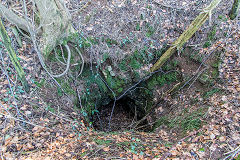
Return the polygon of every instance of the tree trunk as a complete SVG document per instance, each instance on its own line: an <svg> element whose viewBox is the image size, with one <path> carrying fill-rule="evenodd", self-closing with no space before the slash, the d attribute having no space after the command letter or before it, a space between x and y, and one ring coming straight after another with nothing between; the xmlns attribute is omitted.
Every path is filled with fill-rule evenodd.
<svg viewBox="0 0 240 160"><path fill-rule="evenodd" d="M50 53L56 46L56 45L61 44L64 38L68 37L70 33L74 33L75 31L72 26L70 22L71 22L71 17L67 9L64 5L60 0L35 0L36 5L39 12L40 18L40 25L43 31L42 38L42 43L40 44L40 48L44 56L47 57Z"/></svg>
<svg viewBox="0 0 240 160"><path fill-rule="evenodd" d="M7 19L10 22L14 24L19 28L27 32L30 32L29 27L40 37L40 49L44 57L49 57L48 56L53 49L58 45L63 43L63 39L67 37L72 33L76 32L73 28L70 22L71 22L71 17L69 13L68 14L68 10L64 5L64 3L60 0L34 0L39 14L36 15L39 15L40 22L34 22L34 26L33 27L31 22L27 22L27 20L20 17L10 10L5 7L1 4L0 5L0 15ZM40 23L37 25L35 24ZM35 29L37 28L38 30Z"/></svg>

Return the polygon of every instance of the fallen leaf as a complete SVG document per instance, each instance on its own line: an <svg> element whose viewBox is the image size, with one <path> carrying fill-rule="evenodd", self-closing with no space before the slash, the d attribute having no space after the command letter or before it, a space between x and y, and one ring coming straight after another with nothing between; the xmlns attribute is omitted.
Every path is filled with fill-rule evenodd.
<svg viewBox="0 0 240 160"><path fill-rule="evenodd" d="M226 137L225 136L221 136L219 139L221 142L226 141Z"/></svg>
<svg viewBox="0 0 240 160"><path fill-rule="evenodd" d="M64 154L67 156L65 157L69 157L67 158L71 157L71 154L69 153Z"/></svg>
<svg viewBox="0 0 240 160"><path fill-rule="evenodd" d="M170 153L174 156L178 155L179 153L179 152L175 150L171 150Z"/></svg>
<svg viewBox="0 0 240 160"><path fill-rule="evenodd" d="M106 152L107 152L111 149L108 147L106 147L102 149Z"/></svg>
<svg viewBox="0 0 240 160"><path fill-rule="evenodd" d="M137 155L133 154L133 160L138 160L139 159Z"/></svg>

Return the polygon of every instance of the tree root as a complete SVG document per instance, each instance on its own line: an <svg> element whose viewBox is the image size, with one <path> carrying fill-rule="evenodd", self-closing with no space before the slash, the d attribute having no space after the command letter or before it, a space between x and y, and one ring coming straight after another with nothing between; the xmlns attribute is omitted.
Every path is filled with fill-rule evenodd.
<svg viewBox="0 0 240 160"><path fill-rule="evenodd" d="M0 16L1 16L7 19L10 23L14 24L19 28L25 31L26 32L28 32L27 21L24 19L20 17L10 10L8 9L0 3Z"/></svg>

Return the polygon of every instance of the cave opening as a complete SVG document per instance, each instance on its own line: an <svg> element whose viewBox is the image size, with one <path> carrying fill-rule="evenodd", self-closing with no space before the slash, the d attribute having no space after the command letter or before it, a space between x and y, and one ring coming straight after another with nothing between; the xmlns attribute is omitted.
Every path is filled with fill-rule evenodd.
<svg viewBox="0 0 240 160"><path fill-rule="evenodd" d="M147 119L143 120L142 120L146 114L145 111L139 109L139 107L136 102L137 101L128 96L124 96L124 97L116 101L114 106L114 100L109 103L106 105L101 105L97 108L98 112L96 112L92 118L93 122L93 126L95 130L100 131L108 132L111 131L121 131L135 129L143 131L149 131L149 127ZM111 121L109 121L109 120L111 116ZM140 119L142 121L139 123ZM144 127L139 127L139 126L143 126ZM142 129L137 129L137 128L141 128Z"/></svg>

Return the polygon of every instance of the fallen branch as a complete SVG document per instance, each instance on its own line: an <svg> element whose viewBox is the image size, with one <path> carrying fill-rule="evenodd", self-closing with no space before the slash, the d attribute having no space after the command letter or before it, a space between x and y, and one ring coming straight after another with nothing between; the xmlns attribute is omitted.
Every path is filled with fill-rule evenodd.
<svg viewBox="0 0 240 160"><path fill-rule="evenodd" d="M222 160L225 160L230 159L230 160L235 158L235 157L239 152L240 154L240 144L237 148L229 152L224 154L225 155L229 155ZM229 159L229 157L230 157L230 158Z"/></svg>
<svg viewBox="0 0 240 160"><path fill-rule="evenodd" d="M176 50L182 49L181 48L193 35L205 22L208 18L211 19L211 15L212 11L221 1L222 0L213 0L209 6L204 9L203 10L195 19L190 25L187 30L185 30L182 34L172 45L159 59L150 69L151 72L153 72L157 70L175 53Z"/></svg>
<svg viewBox="0 0 240 160"><path fill-rule="evenodd" d="M5 47L6 48L12 63L14 66L18 75L23 86L26 92L29 92L30 90L29 84L28 84L26 79L25 77L25 73L20 64L17 58L17 56L11 45L11 42L9 37L1 20L0 21L0 36L2 40Z"/></svg>

